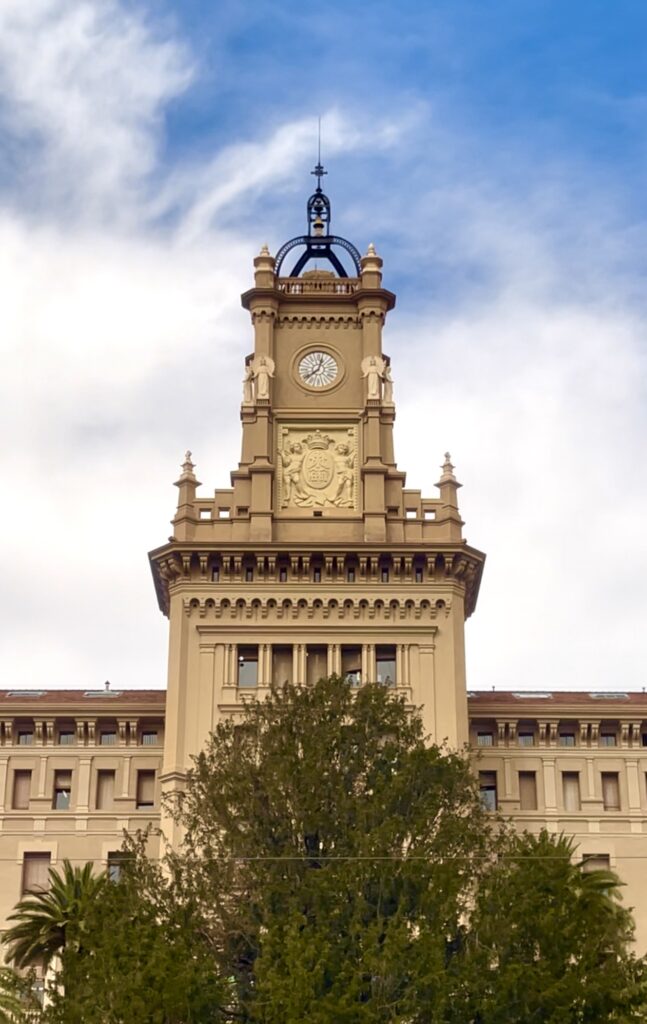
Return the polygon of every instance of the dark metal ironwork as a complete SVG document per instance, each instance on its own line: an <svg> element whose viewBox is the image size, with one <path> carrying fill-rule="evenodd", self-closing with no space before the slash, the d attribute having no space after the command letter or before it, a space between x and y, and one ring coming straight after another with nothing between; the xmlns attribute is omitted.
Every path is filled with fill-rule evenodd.
<svg viewBox="0 0 647 1024"><path fill-rule="evenodd" d="M317 179L317 188L307 201L307 212L308 234L293 238L284 244L276 254L275 271L278 276L286 254L296 247L303 246L305 250L295 264L289 276L297 277L311 259L325 259L330 263L340 277L348 277L347 273L337 254L333 250L333 245L342 248L351 256L357 277L361 275L361 256L355 246L346 239L330 234L331 212L330 201L321 188L321 178L327 174L319 160L312 173Z"/></svg>

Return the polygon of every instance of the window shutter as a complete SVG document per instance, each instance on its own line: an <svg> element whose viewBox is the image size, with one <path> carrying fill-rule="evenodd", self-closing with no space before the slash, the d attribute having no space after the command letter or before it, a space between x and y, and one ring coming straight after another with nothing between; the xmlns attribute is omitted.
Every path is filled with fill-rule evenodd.
<svg viewBox="0 0 647 1024"><path fill-rule="evenodd" d="M620 810L620 803L619 782L618 773L608 773L606 772L602 774L602 785L603 805L605 810Z"/></svg>
<svg viewBox="0 0 647 1024"><path fill-rule="evenodd" d="M14 772L13 795L12 805L13 809L28 810L30 801L31 777L31 770L17 770Z"/></svg>
<svg viewBox="0 0 647 1024"><path fill-rule="evenodd" d="M536 772L519 772L520 809L525 810L537 810L537 797Z"/></svg>
<svg viewBox="0 0 647 1024"><path fill-rule="evenodd" d="M30 892L47 891L49 888L49 878L48 874L50 866L51 854L47 852L45 853L25 853L23 861L23 892Z"/></svg>
<svg viewBox="0 0 647 1024"><path fill-rule="evenodd" d="M137 800L136 798L137 807L150 807L154 806L155 792L155 772L147 770L139 770L137 778Z"/></svg>
<svg viewBox="0 0 647 1024"><path fill-rule="evenodd" d="M563 793L565 810L570 811L580 811L580 797L579 772L565 772L563 775Z"/></svg>
<svg viewBox="0 0 647 1024"><path fill-rule="evenodd" d="M115 770L98 770L97 777L96 806L98 810L112 810L114 803L114 796L115 774Z"/></svg>

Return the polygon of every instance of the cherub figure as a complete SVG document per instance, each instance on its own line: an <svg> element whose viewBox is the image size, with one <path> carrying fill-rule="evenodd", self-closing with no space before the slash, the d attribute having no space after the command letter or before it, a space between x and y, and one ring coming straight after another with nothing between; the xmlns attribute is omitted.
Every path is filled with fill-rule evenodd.
<svg viewBox="0 0 647 1024"><path fill-rule="evenodd" d="M348 444L341 442L335 446L335 461L337 472L337 490L331 502L339 507L352 507L353 501L354 467L355 457Z"/></svg>
<svg viewBox="0 0 647 1024"><path fill-rule="evenodd" d="M310 496L303 489L301 474L304 455L302 443L293 441L281 450L280 454L283 466L283 482L282 507L286 507L293 502L301 504L305 501L310 500Z"/></svg>

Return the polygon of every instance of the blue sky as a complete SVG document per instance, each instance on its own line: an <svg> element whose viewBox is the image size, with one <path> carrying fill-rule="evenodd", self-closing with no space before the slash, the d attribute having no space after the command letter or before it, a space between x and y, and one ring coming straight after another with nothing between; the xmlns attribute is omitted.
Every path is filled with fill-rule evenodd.
<svg viewBox="0 0 647 1024"><path fill-rule="evenodd" d="M251 280L251 259L266 240L272 249L302 230L320 115L334 229L364 249L373 240L385 261L385 284L399 294L385 337L396 380L398 460L411 485L431 494L446 448L457 465L469 541L489 552L479 608L467 627L471 687L639 688L647 684L647 544L645 275L646 263L647 8L641 2L404 2L301 4L83 0L5 0L0 9L0 338L9 368L1 383L2 479L11 480L18 499L4 504L5 534L13 537L2 580L3 658L9 686L164 685L166 627L155 606L144 553L164 540L174 501L172 483L185 448L193 449L206 490L225 485L238 457L240 368L252 336L238 299Z"/></svg>

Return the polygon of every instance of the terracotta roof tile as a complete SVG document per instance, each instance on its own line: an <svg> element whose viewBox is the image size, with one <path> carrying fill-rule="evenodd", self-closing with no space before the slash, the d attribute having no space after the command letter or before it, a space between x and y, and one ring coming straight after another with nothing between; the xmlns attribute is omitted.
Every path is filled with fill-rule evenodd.
<svg viewBox="0 0 647 1024"><path fill-rule="evenodd" d="M99 689L78 690L56 689L36 689L30 690L21 688L13 690L0 690L0 705L27 705L50 704L59 706L84 704L104 710L113 705L127 704L132 705L159 705L162 709L165 705L166 691L162 689L155 690L129 689L104 691Z"/></svg>
<svg viewBox="0 0 647 1024"><path fill-rule="evenodd" d="M587 706L591 711L611 705L641 705L647 708L647 692L609 691L560 691L556 690L536 691L504 691L500 690L474 691L469 690L468 695L468 702L471 707L491 705L513 705L516 709L529 705L564 706L568 705Z"/></svg>

